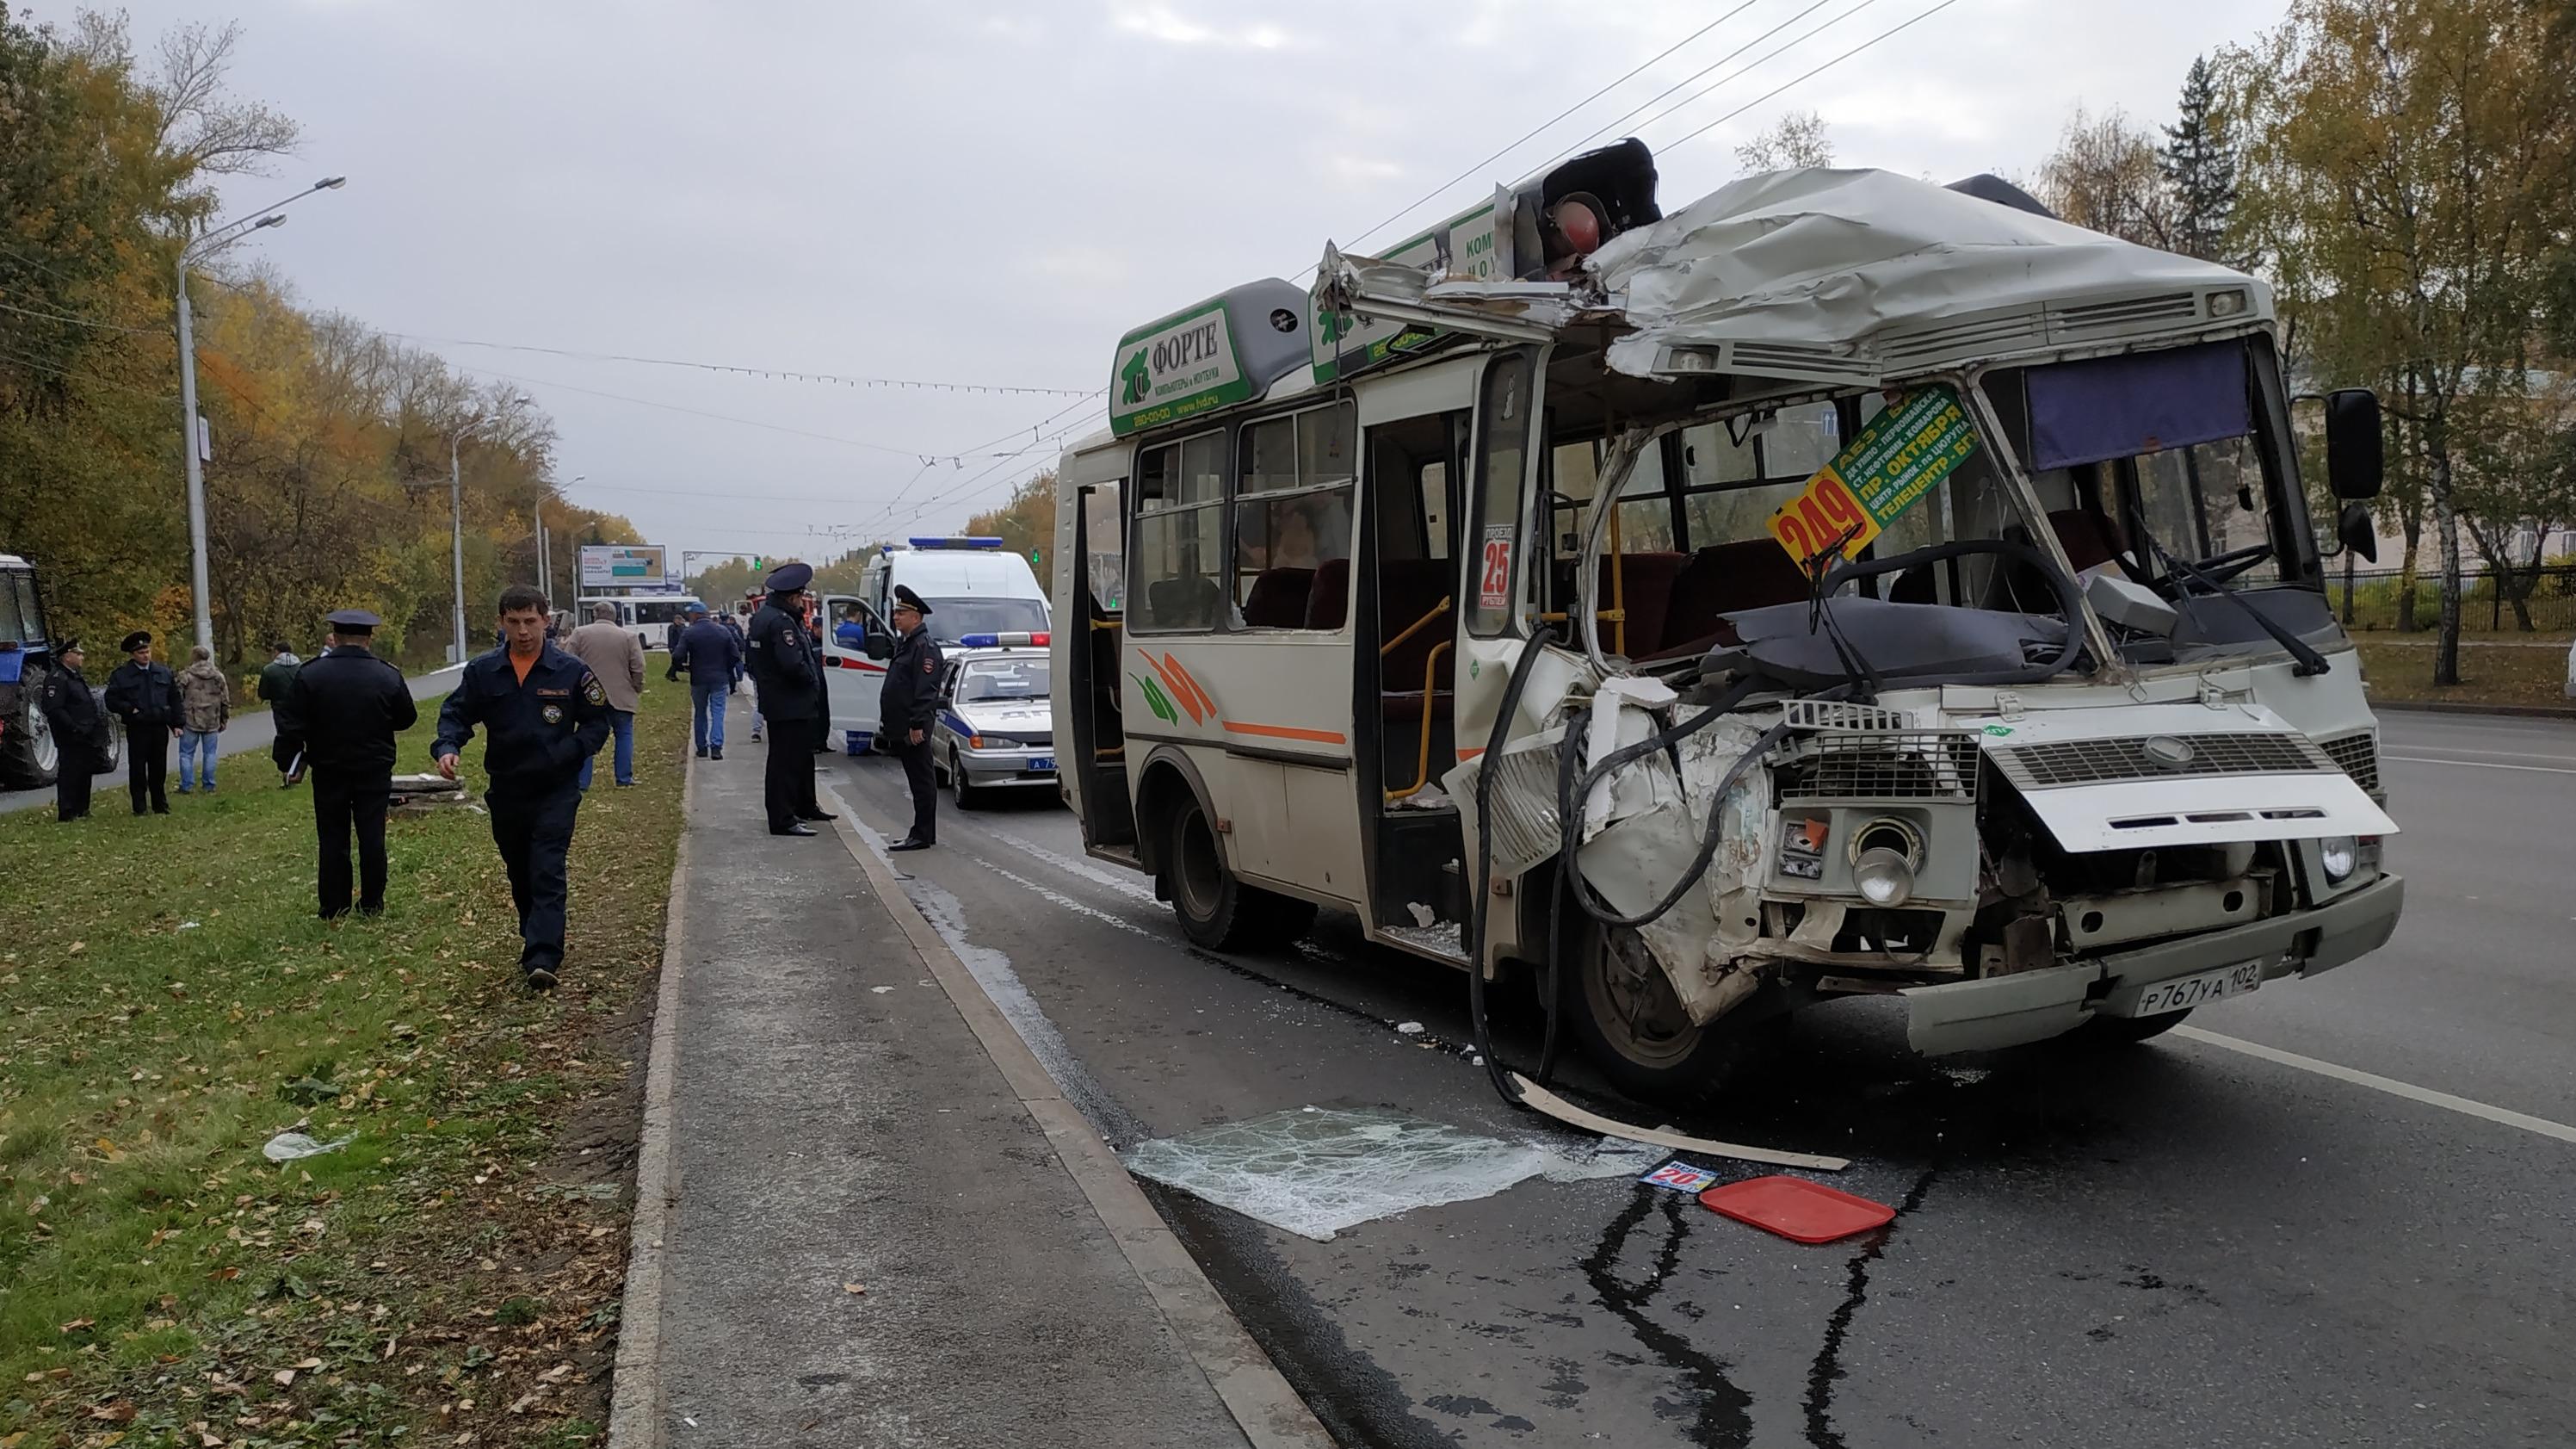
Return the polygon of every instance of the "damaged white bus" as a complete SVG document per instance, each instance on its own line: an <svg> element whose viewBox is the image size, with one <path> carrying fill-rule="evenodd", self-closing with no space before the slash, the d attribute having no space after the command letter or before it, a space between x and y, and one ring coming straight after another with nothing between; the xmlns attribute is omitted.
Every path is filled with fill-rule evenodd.
<svg viewBox="0 0 2576 1449"><path fill-rule="evenodd" d="M1217 947L1301 931L1318 905L1355 912L1376 941L1465 966L1478 989L1507 965L1536 970L1567 1029L1626 1092L1697 1096L1785 1012L1847 994L1898 994L1921 1052L1991 1049L2077 1031L2108 1041L2146 1038L2201 1004L2345 964L2388 940L2402 904L2357 658L2328 611L2279 362L2268 288L2252 276L2066 226L1987 177L1949 189L1869 170L1803 170L1749 178L1664 216L1646 148L1632 141L1573 159L1377 259L1325 252L1313 290L1257 281L1129 333L1115 354L1110 431L1073 447L1059 465L1054 686L1065 788L1092 854L1151 873L1193 941ZM2321 400L2330 487L2355 506L2380 485L2378 402L2355 390ZM2366 510L2348 505L2337 534L2368 536Z"/></svg>

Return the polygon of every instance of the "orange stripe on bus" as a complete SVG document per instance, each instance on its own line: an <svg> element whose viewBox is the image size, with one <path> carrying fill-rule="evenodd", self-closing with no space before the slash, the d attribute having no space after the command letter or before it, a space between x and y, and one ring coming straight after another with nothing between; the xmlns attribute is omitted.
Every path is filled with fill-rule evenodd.
<svg viewBox="0 0 2576 1449"><path fill-rule="evenodd" d="M1212 698L1178 659L1167 653L1164 658L1191 693L1195 695L1206 714L1212 717L1218 713L1217 707Z"/></svg>
<svg viewBox="0 0 2576 1449"><path fill-rule="evenodd" d="M1226 731L1250 735L1341 745L1347 743L1347 738L1343 733L1296 727L1229 721L1221 722Z"/></svg>
<svg viewBox="0 0 2576 1449"><path fill-rule="evenodd" d="M1193 692L1179 682L1168 656L1158 660L1150 651L1140 651L1141 656L1160 679L1179 706L1187 712L1193 724L1201 722L1204 714Z"/></svg>

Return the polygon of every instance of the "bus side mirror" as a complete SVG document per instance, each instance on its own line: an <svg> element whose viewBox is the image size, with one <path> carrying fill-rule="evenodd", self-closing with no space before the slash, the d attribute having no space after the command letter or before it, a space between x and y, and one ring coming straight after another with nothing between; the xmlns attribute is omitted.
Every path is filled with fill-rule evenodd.
<svg viewBox="0 0 2576 1449"><path fill-rule="evenodd" d="M2337 537L2346 550L2369 562L2376 563L2376 526L2366 503L2354 501L2345 504L2340 511L2337 524Z"/></svg>
<svg viewBox="0 0 2576 1449"><path fill-rule="evenodd" d="M2326 440L2328 482L2335 497L2349 501L2365 501L2379 496L2383 477L2383 439L2380 402L2369 389L2341 389L2327 395Z"/></svg>

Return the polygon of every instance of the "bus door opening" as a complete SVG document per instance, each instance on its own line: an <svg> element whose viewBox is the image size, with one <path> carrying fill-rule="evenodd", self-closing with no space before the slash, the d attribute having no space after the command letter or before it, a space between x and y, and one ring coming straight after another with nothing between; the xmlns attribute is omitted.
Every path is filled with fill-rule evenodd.
<svg viewBox="0 0 2576 1449"><path fill-rule="evenodd" d="M1456 763L1454 697L1459 459L1469 417L1464 410L1374 425L1368 432L1370 564L1375 608L1360 611L1364 636L1355 649L1355 717L1376 765L1375 802L1363 801L1363 817L1378 820L1373 884L1379 920L1399 926L1418 924L1410 906L1428 906L1439 920L1460 920L1457 812L1439 789L1438 778Z"/></svg>
<svg viewBox="0 0 2576 1449"><path fill-rule="evenodd" d="M1081 487L1076 496L1072 566L1079 569L1081 617L1063 625L1081 631L1082 639L1060 653L1070 676L1066 698L1074 704L1074 718L1059 724L1070 731L1071 750L1059 758L1059 767L1077 771L1085 841L1092 846L1133 846L1136 832L1120 703L1124 610L1124 524L1121 483L1113 481Z"/></svg>

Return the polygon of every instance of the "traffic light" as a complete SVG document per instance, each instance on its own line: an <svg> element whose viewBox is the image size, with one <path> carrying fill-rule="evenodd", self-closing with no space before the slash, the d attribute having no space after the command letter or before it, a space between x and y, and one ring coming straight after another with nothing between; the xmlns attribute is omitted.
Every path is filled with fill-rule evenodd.
<svg viewBox="0 0 2576 1449"><path fill-rule="evenodd" d="M1042 566L1041 550L1033 546L1030 552L1030 561L1034 569Z"/></svg>

